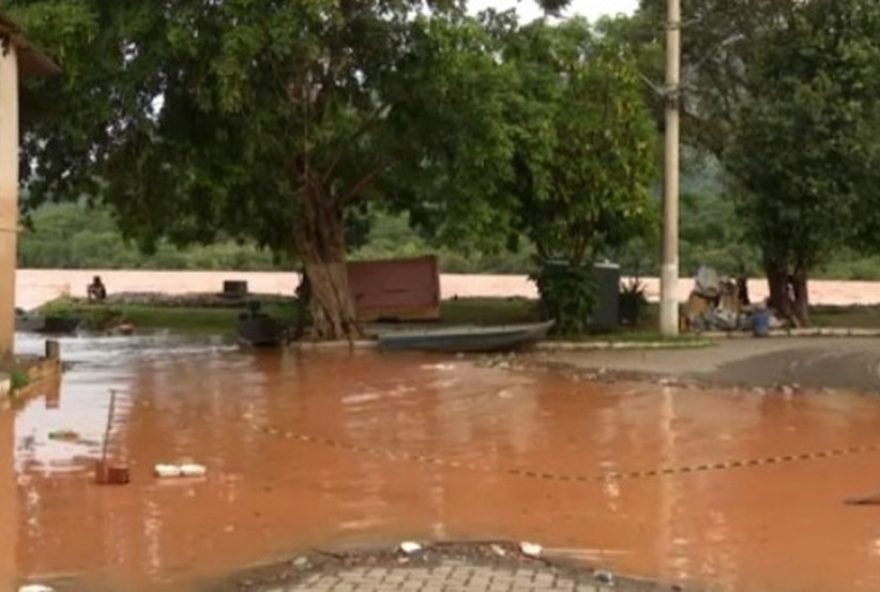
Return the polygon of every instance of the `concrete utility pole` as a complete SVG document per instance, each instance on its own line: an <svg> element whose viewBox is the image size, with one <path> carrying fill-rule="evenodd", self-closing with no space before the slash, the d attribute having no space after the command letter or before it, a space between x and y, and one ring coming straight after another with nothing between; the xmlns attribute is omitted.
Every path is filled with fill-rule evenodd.
<svg viewBox="0 0 880 592"><path fill-rule="evenodd" d="M17 48L13 43L0 44L0 359L10 355L13 349L16 249L18 224L19 140L18 113L18 69Z"/></svg>
<svg viewBox="0 0 880 592"><path fill-rule="evenodd" d="M677 336L679 332L679 304L677 298L677 288L679 277L679 208L680 186L680 114L679 110L681 67L681 0L668 0L667 47L665 157L663 248L661 278L660 313L660 331L665 336Z"/></svg>

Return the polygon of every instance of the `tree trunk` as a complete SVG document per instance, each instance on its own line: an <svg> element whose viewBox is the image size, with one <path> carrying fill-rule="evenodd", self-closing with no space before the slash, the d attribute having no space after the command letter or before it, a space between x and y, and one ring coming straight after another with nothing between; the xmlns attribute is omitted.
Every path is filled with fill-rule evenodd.
<svg viewBox="0 0 880 592"><path fill-rule="evenodd" d="M796 326L807 326L809 322L809 308L808 277L806 269L801 266L796 266L793 274L788 265L771 262L766 264L766 270L770 294L769 305L781 317L788 320Z"/></svg>
<svg viewBox="0 0 880 592"><path fill-rule="evenodd" d="M767 263L765 267L767 276L769 290L770 294L768 304L779 316L786 319L790 319L792 315L792 310L791 301L789 293L789 274L787 266L774 263Z"/></svg>
<svg viewBox="0 0 880 592"><path fill-rule="evenodd" d="M800 326L806 326L810 325L809 304L808 279L806 270L799 266L796 269L792 279L794 300L793 305L793 312Z"/></svg>
<svg viewBox="0 0 880 592"><path fill-rule="evenodd" d="M343 340L354 341L363 335L357 319L354 301L349 284L346 257L344 214L342 208L319 189L312 188L302 199L302 206L294 226L294 240L297 251L302 260L308 284L309 307L312 318L313 338L320 340Z"/></svg>

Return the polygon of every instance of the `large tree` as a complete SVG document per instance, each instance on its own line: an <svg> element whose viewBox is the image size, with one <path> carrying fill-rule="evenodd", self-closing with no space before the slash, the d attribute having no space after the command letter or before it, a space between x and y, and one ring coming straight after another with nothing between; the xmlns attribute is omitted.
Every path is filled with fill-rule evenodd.
<svg viewBox="0 0 880 592"><path fill-rule="evenodd" d="M778 310L804 323L808 321L808 273L843 246L862 246L876 250L878 244L877 187L880 180L880 52L880 6L874 0L809 0L800 5L779 28L754 41L762 47L761 55L749 72L747 84L751 91L737 124L727 166L742 188L740 211L746 216L752 237L761 245L773 303Z"/></svg>
<svg viewBox="0 0 880 592"><path fill-rule="evenodd" d="M586 329L593 292L588 281L593 262L602 254L619 247L633 237L651 233L657 222L656 205L650 193L655 180L656 135L642 93L642 84L631 53L618 43L595 35L587 21L574 19L554 26L541 20L515 31L508 40L505 62L516 71L519 91L510 111L516 142L511 180L502 189L514 197L517 224L535 245L543 271L537 279L547 313L555 317L561 331L580 332ZM547 264L560 260L566 262L566 268Z"/></svg>
<svg viewBox="0 0 880 592"><path fill-rule="evenodd" d="M8 6L34 39L60 60L65 76L30 86L23 163L33 205L47 198L77 198L84 194L113 206L123 231L149 248L161 236L177 242L211 242L220 232L233 237L251 237L278 252L291 253L301 260L310 283L315 334L319 339L352 338L359 334L345 267L347 214L374 198L450 214L472 233L487 234L502 226L503 211L483 201L510 166L513 147L503 116L507 107L505 69L497 62L493 38L453 0L217 0L137 0L125 3L102 0L11 0Z"/></svg>
<svg viewBox="0 0 880 592"><path fill-rule="evenodd" d="M633 60L624 47L596 37L586 20L574 19L555 26L540 20L517 31L509 41L505 59L517 71L520 90L511 120L515 123L516 145L513 180L504 188L515 196L518 224L528 235L543 260L564 259L576 267L586 264L609 247L617 247L630 238L649 231L655 210L650 193L655 179L655 135L641 91L643 86Z"/></svg>

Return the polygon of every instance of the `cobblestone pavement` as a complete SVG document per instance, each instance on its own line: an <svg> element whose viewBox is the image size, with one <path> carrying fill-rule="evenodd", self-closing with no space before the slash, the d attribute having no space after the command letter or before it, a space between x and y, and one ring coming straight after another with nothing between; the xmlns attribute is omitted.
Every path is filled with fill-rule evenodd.
<svg viewBox="0 0 880 592"><path fill-rule="evenodd" d="M549 567L478 566L456 561L446 561L432 567L366 567L352 568L330 573L315 573L296 583L262 588L263 592L594 592L626 592L637 589L624 583L617 583L612 586L599 583L593 575L574 576L563 573Z"/></svg>

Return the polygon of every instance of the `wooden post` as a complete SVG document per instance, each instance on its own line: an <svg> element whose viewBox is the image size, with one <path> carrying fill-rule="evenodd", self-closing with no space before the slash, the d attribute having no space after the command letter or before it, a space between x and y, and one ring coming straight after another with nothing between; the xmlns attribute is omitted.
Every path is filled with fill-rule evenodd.
<svg viewBox="0 0 880 592"><path fill-rule="evenodd" d="M15 313L15 282L18 218L19 152L18 97L18 71L17 50L14 44L10 43L0 46L0 358L10 357L13 353Z"/></svg>
<svg viewBox="0 0 880 592"><path fill-rule="evenodd" d="M681 43L681 0L668 0L667 47L667 67L665 155L663 254L661 274L660 331L665 336L677 336L679 332L679 305L677 297L677 288L679 277L679 235L680 151L680 114L679 107L680 95Z"/></svg>
<svg viewBox="0 0 880 592"><path fill-rule="evenodd" d="M45 344L45 356L47 360L60 360L61 354L61 346L59 341L55 340L47 340Z"/></svg>

